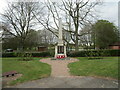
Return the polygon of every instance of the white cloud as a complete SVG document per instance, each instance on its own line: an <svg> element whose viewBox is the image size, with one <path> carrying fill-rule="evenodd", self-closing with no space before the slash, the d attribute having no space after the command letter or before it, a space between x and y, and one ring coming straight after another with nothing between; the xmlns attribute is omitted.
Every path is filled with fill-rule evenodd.
<svg viewBox="0 0 120 90"><path fill-rule="evenodd" d="M4 12L4 10L7 5L7 4L6 0L0 0L0 13Z"/></svg>
<svg viewBox="0 0 120 90"><path fill-rule="evenodd" d="M118 25L118 2L104 2L103 6L98 7L98 10L102 13L99 13L100 17L100 19L105 19L110 21L111 22L115 23L115 25ZM116 1L118 0L114 0ZM110 0L110 1L111 1L112 0Z"/></svg>
<svg viewBox="0 0 120 90"><path fill-rule="evenodd" d="M117 26L118 24L118 3L120 0L100 0L104 2L104 4L103 5L98 7L98 9L97 7L98 11L102 12L97 14L100 16L100 19L105 19L115 23ZM7 2L8 0L0 0L0 13L3 13L6 6L7 6ZM9 0L10 3L11 2L16 0ZM36 0L31 0L34 1L38 1ZM58 2L60 0L57 0ZM22 1L24 0L19 0ZM42 1L44 0L39 0ZM54 0L51 1L56 1Z"/></svg>
<svg viewBox="0 0 120 90"><path fill-rule="evenodd" d="M102 0L105 2L119 2L120 0Z"/></svg>

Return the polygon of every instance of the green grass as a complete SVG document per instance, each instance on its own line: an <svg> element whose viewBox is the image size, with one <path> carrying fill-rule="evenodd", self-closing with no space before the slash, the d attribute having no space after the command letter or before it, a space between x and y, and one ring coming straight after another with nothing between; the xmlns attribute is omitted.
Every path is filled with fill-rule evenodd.
<svg viewBox="0 0 120 90"><path fill-rule="evenodd" d="M2 72L6 72L15 70L16 71L20 73L21 74L23 74L22 77L21 77L16 80L11 82L10 85L14 85L15 84L24 82L32 80L34 80L49 76L51 72L51 68L50 65L43 63L39 61L41 58L33 58L33 60L31 61L23 61L17 60L20 58L2 58Z"/></svg>
<svg viewBox="0 0 120 90"><path fill-rule="evenodd" d="M118 57L105 57L102 59L98 59L90 60L89 61L87 57L78 57L79 61L77 62L71 63L67 66L70 68L70 72L72 75L83 76L97 76L108 77L118 79ZM120 79L120 76L119 77Z"/></svg>

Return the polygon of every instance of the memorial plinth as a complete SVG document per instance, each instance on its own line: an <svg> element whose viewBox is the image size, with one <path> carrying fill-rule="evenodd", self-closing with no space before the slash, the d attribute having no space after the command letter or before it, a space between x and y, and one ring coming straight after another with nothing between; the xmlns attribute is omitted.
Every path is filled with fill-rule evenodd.
<svg viewBox="0 0 120 90"><path fill-rule="evenodd" d="M63 39L62 27L62 23L60 18L59 20L59 29L58 38L58 42L56 46L55 47L55 58L59 59L66 58L67 57L66 52L66 46Z"/></svg>

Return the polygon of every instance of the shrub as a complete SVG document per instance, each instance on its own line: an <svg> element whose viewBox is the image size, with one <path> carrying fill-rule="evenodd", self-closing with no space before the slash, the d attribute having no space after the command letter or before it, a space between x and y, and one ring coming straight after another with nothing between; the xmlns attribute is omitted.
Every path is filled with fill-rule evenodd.
<svg viewBox="0 0 120 90"><path fill-rule="evenodd" d="M93 57L104 56L120 56L120 50L90 50L86 51L82 51L74 52L69 52L67 55L67 56L72 57L87 57L85 56L89 57Z"/></svg>
<svg viewBox="0 0 120 90"><path fill-rule="evenodd" d="M103 59L99 56L102 56L103 51L97 50L99 51L89 51L87 55L86 53L86 57L88 57L88 59Z"/></svg>
<svg viewBox="0 0 120 90"><path fill-rule="evenodd" d="M86 51L81 51L75 52L76 51L72 52L68 52L67 55L67 56L72 57L83 57L87 54Z"/></svg>
<svg viewBox="0 0 120 90"><path fill-rule="evenodd" d="M23 53L17 53L18 56L16 56L21 58L19 60L25 61L29 61L34 60L30 57L32 57L32 54L31 53L27 53L21 52Z"/></svg>
<svg viewBox="0 0 120 90"><path fill-rule="evenodd" d="M105 51L109 54L107 55L116 56L120 56L120 50L107 50Z"/></svg>
<svg viewBox="0 0 120 90"><path fill-rule="evenodd" d="M2 57L17 57L15 53L13 52L5 52L7 53L2 53Z"/></svg>
<svg viewBox="0 0 120 90"><path fill-rule="evenodd" d="M55 51L53 50L49 50L51 58L52 57L54 57L55 53Z"/></svg>
<svg viewBox="0 0 120 90"><path fill-rule="evenodd" d="M47 52L43 52L33 53L29 52L31 53L27 53L21 52L23 53L17 53L13 52L11 53L2 53L2 57L26 57L30 56L37 57L48 57L46 56L51 57L49 56L53 55L53 53Z"/></svg>
<svg viewBox="0 0 120 90"><path fill-rule="evenodd" d="M50 52L41 52L39 53L32 53L32 56L35 57L46 57L49 56L47 57L51 56Z"/></svg>
<svg viewBox="0 0 120 90"><path fill-rule="evenodd" d="M87 57L85 56L89 57L87 56L91 57L89 56L95 56L93 57L98 56L96 57L101 56L120 56L120 50L88 50L86 51L82 51L74 52L76 51L72 52L67 52L67 56L70 57ZM48 52L43 52L31 53L33 52L29 53L24 53L27 54L29 55L29 54L34 57L53 57L54 55L54 51L46 51ZM5 53L2 53L2 57L21 57L20 54L20 53L11 52L7 53L9 52Z"/></svg>

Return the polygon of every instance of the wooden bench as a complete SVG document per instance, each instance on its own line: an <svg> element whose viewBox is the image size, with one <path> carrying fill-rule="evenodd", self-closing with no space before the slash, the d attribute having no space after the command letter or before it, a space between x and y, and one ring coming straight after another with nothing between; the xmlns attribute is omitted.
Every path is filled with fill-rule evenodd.
<svg viewBox="0 0 120 90"><path fill-rule="evenodd" d="M18 74L18 72L14 71L9 71L11 72L6 72L2 74L2 77L6 77L13 76L16 74Z"/></svg>

